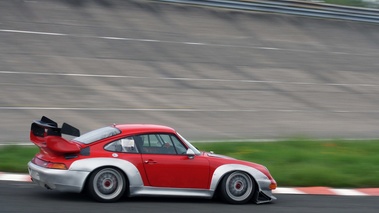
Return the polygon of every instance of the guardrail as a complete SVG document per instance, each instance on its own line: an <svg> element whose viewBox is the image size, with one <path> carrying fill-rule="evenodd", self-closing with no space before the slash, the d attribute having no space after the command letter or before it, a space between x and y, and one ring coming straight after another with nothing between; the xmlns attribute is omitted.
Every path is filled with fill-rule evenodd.
<svg viewBox="0 0 379 213"><path fill-rule="evenodd" d="M266 12L277 13L306 16L322 18L340 19L345 20L375 23L379 23L379 10L375 9L342 6L320 3L306 2L290 0L251 0L247 1L217 0L154 0L156 1L174 3L180 3L185 4L218 7L233 9Z"/></svg>

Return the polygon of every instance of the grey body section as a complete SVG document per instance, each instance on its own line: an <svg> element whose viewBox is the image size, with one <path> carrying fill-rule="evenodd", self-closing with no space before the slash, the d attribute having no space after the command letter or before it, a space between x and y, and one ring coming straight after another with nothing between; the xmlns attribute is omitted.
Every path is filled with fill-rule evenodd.
<svg viewBox="0 0 379 213"><path fill-rule="evenodd" d="M88 171L77 171L67 170L49 169L41 167L36 165L29 161L28 166L28 170L33 182L34 182L43 187L49 189L66 192L77 192L77 193L81 192L84 186L85 181L90 172Z"/></svg>

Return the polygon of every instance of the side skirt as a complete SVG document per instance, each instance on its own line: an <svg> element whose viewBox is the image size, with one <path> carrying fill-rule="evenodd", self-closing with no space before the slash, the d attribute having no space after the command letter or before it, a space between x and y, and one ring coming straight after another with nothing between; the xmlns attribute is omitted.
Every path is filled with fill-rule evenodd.
<svg viewBox="0 0 379 213"><path fill-rule="evenodd" d="M213 197L214 191L202 189L197 189L177 188L173 188L153 187L148 187L145 186L141 187L131 187L129 196L131 197L140 196L173 196L192 197L196 197L209 198L209 199Z"/></svg>

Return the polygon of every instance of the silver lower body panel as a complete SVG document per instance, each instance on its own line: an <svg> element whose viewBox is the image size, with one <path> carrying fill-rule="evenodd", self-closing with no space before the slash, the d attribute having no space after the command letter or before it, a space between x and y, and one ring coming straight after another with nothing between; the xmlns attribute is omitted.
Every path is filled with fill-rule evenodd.
<svg viewBox="0 0 379 213"><path fill-rule="evenodd" d="M174 188L169 188L155 187L143 186L141 187L131 187L130 190L130 195L131 197L136 196L165 196L186 197L197 197L208 198L212 198L214 192L206 189L194 189Z"/></svg>
<svg viewBox="0 0 379 213"><path fill-rule="evenodd" d="M33 182L36 183L42 187L49 189L65 192L74 192L78 193L82 191L84 187L85 181L90 172L82 171L72 171L68 170L50 169L41 167L36 165L29 161L28 166L28 170Z"/></svg>

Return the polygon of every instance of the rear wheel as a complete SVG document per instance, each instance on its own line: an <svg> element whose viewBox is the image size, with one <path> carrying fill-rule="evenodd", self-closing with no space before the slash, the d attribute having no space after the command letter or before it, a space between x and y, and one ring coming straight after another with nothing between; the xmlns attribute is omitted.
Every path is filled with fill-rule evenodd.
<svg viewBox="0 0 379 213"><path fill-rule="evenodd" d="M113 168L102 168L93 172L90 177L88 184L88 191L90 196L94 199L101 202L114 202L121 198L125 191L126 187L126 183L125 178L121 171L117 169Z"/></svg>
<svg viewBox="0 0 379 213"><path fill-rule="evenodd" d="M241 204L249 202L253 196L255 191L255 186L253 181L251 177L247 174L243 172L239 171L236 171L226 175L223 179L221 183L221 189L220 187L221 196L223 200L229 203L236 204Z"/></svg>

